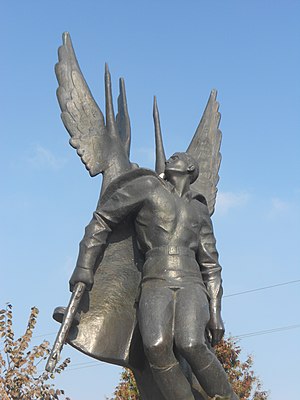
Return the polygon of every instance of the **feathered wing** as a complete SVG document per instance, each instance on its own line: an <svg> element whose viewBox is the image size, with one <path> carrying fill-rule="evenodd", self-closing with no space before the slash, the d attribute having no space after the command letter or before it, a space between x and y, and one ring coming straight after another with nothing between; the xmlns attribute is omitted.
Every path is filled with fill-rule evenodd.
<svg viewBox="0 0 300 400"><path fill-rule="evenodd" d="M71 137L70 142L71 146L75 148L82 161L85 165L91 176L95 176L101 172L105 172L112 163L111 157L115 163L114 170L114 175L118 175L118 172L130 169L130 163L128 157L128 150L130 143L130 125L127 110L124 82L122 84L119 105L120 110L119 113L123 119L123 123L119 127L115 120L112 102L111 85L110 76L107 65L105 72L106 114L106 124L103 115L94 99L79 67L69 34L64 32L63 37L63 45L58 49L59 62L55 65L55 70L59 86L57 91L57 95L61 110L61 116L64 124ZM127 143L125 146L119 133L123 134L124 141Z"/></svg>
<svg viewBox="0 0 300 400"><path fill-rule="evenodd" d="M213 214L215 206L217 190L217 184L219 179L218 171L220 166L221 158L220 148L222 135L219 129L220 118L220 114L218 111L219 105L216 99L217 94L216 90L212 90L206 107L200 122L197 128L193 138L186 152L190 154L199 162L199 176L196 181L192 184L192 189L196 192L202 194L206 200L210 214L211 216Z"/></svg>

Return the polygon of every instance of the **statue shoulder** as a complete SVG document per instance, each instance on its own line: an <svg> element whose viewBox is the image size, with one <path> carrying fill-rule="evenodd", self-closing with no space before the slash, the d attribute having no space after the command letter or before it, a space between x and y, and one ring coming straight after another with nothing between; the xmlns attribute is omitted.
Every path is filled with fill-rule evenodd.
<svg viewBox="0 0 300 400"><path fill-rule="evenodd" d="M153 171L149 169L141 168L137 168L132 170L121 175L110 183L101 197L101 202L105 202L111 195L117 191L130 187L133 188L136 186L137 190L142 190L144 185L145 189L150 187L152 188L155 186L160 184L160 179L157 174Z"/></svg>

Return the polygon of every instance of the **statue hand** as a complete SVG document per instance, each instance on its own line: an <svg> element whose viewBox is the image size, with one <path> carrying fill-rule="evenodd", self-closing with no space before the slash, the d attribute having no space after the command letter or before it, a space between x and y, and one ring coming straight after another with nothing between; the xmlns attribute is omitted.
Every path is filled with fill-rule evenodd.
<svg viewBox="0 0 300 400"><path fill-rule="evenodd" d="M211 312L211 315L210 320L207 327L209 336L209 339L213 347L220 342L224 335L225 330L223 322L221 316L220 311L213 311L215 312Z"/></svg>
<svg viewBox="0 0 300 400"><path fill-rule="evenodd" d="M94 274L92 270L84 268L76 267L71 277L69 282L70 286L70 291L73 291L74 285L79 282L85 283L86 285L86 289L90 291L93 285L94 281Z"/></svg>

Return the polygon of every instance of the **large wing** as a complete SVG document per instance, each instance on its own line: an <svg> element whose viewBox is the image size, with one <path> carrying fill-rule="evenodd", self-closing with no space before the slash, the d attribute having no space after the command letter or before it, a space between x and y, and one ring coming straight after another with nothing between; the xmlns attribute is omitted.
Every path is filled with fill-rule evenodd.
<svg viewBox="0 0 300 400"><path fill-rule="evenodd" d="M92 177L102 172L102 167L96 154L100 153L101 141L101 136L106 135L106 129L103 115L92 96L90 91L80 70L73 48L70 37L68 33L63 33L63 45L58 49L59 62L55 65L55 70L59 85L57 92L58 100L62 111L61 116L65 126L71 136L70 145L76 149L78 154L89 171Z"/></svg>
<svg viewBox="0 0 300 400"><path fill-rule="evenodd" d="M128 148L130 141L130 129L120 128L122 132L126 130L126 138L124 139L127 145L122 142L117 124L115 120L112 101L111 84L110 74L106 64L105 75L106 117L106 124L103 115L94 99L79 67L69 34L64 32L63 37L63 45L58 49L59 61L55 67L56 74L59 85L57 92L58 99L62 113L61 116L65 126L71 137L70 142L71 146L75 148L92 177L109 169L112 164L114 164L113 172L112 176L117 175L125 170L130 169L130 164L125 147ZM130 127L127 109L124 82L121 87L120 102L121 110L118 114L126 116L126 122Z"/></svg>
<svg viewBox="0 0 300 400"><path fill-rule="evenodd" d="M218 111L219 105L216 100L217 92L216 90L212 90L206 107L200 122L197 128L194 136L186 152L190 154L199 162L199 177L192 185L192 189L198 193L202 194L206 200L210 214L211 216L213 214L215 206L217 190L217 184L219 180L218 170L219 170L221 159L220 149L221 139L221 131L219 130L220 114Z"/></svg>

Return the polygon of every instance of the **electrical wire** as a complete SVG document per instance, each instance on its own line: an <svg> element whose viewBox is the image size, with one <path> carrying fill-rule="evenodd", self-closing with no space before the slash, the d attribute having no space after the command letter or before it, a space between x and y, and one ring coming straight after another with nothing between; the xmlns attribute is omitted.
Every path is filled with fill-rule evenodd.
<svg viewBox="0 0 300 400"><path fill-rule="evenodd" d="M72 367L65 369L64 373L65 372L67 372L76 370L89 368L93 367L100 366L99 360L98 362L92 362L88 363L91 365L87 365L82 367L78 367L72 368Z"/></svg>
<svg viewBox="0 0 300 400"><path fill-rule="evenodd" d="M300 324L295 324L297 325L292 325L275 328L267 330L263 330L254 332L251 332L234 336L234 338L240 339L249 338L247 337L257 336L274 333L278 333L277 332L289 330L296 329L300 328Z"/></svg>
<svg viewBox="0 0 300 400"><path fill-rule="evenodd" d="M296 280L285 282L280 283L268 286L247 290L241 292L231 293L233 294L224 295L223 298L226 298L241 295L254 292L260 291L276 287L292 284L300 282L300 279L299 279L297 280Z"/></svg>

